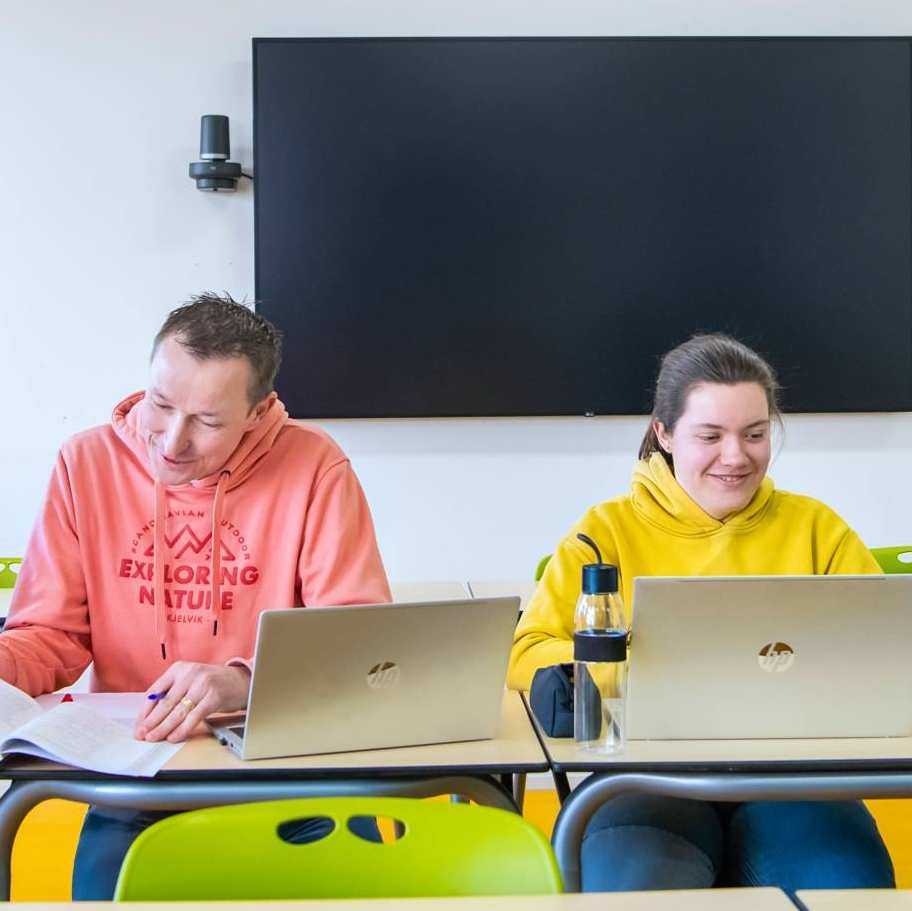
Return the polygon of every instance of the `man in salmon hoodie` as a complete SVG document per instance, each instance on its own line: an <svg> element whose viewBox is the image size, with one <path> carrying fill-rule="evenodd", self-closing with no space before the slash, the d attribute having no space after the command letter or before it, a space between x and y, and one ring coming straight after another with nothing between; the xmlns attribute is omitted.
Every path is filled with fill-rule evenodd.
<svg viewBox="0 0 912 911"><path fill-rule="evenodd" d="M390 594L365 496L346 456L323 431L293 423L272 389L280 358L280 336L268 321L226 296L204 294L171 313L154 340L148 387L117 404L110 423L76 435L61 447L42 511L30 539L0 644L0 678L35 696L73 683L91 662L91 690L165 692L137 718L136 735L139 739L181 741L209 714L245 708L259 612L267 608L386 602ZM110 898L121 859L131 840L154 816L92 808L83 829L74 874L74 898Z"/></svg>

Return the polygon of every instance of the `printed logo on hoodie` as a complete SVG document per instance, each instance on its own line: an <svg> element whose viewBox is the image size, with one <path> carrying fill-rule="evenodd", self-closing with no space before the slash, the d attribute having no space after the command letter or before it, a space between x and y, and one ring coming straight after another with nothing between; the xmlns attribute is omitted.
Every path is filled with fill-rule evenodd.
<svg viewBox="0 0 912 911"><path fill-rule="evenodd" d="M166 529L163 538L166 549L163 568L164 598L168 623L203 623L202 613L212 609L212 540L211 521L206 510L174 510L167 513L167 520L185 520L170 533ZM220 523L219 548L219 595L220 609L224 611L233 609L236 592L239 588L256 585L260 577L260 571L253 561L248 542L241 529L230 520L222 519ZM135 534L130 543L130 556L121 557L117 575L135 582L136 604L154 606L154 575L155 555L153 542L155 521L151 518Z"/></svg>

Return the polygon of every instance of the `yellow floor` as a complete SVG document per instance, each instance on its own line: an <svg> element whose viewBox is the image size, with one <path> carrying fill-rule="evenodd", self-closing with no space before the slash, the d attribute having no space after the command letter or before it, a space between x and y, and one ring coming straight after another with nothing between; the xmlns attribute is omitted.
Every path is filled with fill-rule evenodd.
<svg viewBox="0 0 912 911"><path fill-rule="evenodd" d="M17 901L69 901L73 854L85 809L83 805L54 799L37 806L25 819L14 847L12 877L12 900ZM898 885L902 888L912 888L912 801L894 800L868 801L894 862ZM549 791L528 791L526 797L524 816L550 836L558 805L556 795Z"/></svg>

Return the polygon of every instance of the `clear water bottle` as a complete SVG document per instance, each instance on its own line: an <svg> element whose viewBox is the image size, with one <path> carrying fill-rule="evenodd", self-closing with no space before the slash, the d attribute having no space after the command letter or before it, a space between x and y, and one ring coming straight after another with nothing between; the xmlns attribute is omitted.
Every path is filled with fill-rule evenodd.
<svg viewBox="0 0 912 911"><path fill-rule="evenodd" d="M598 563L584 565L582 569L582 588L575 614L574 657L574 734L576 742L585 749L609 753L622 751L625 744L625 714L628 635L622 601L618 588L617 566L603 563L598 546L587 536L579 533L578 538L594 550Z"/></svg>

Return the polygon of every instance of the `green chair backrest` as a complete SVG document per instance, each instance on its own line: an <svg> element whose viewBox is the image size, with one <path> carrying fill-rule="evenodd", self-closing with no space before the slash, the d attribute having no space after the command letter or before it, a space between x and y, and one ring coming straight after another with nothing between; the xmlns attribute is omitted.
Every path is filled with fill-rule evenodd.
<svg viewBox="0 0 912 911"><path fill-rule="evenodd" d="M18 571L22 562L22 558L12 557L0 557L0 589L9 589L14 587L18 576Z"/></svg>
<svg viewBox="0 0 912 911"><path fill-rule="evenodd" d="M542 833L515 813L485 807L401 798L354 798L288 800L218 807L178 814L152 825L136 839L125 857L115 892L115 900L215 900L557 894L563 890L552 848ZM371 843L350 832L347 822L354 816L386 817L402 822L405 834L391 843ZM298 820L328 817L336 825L324 838L305 844L290 844L280 836L280 826Z"/></svg>
<svg viewBox="0 0 912 911"><path fill-rule="evenodd" d="M538 582L542 577L546 567L551 558L552 555L549 554L540 559L535 571L534 581Z"/></svg>
<svg viewBox="0 0 912 911"><path fill-rule="evenodd" d="M885 574L907 574L912 573L912 545L892 547L871 548L871 552Z"/></svg>

